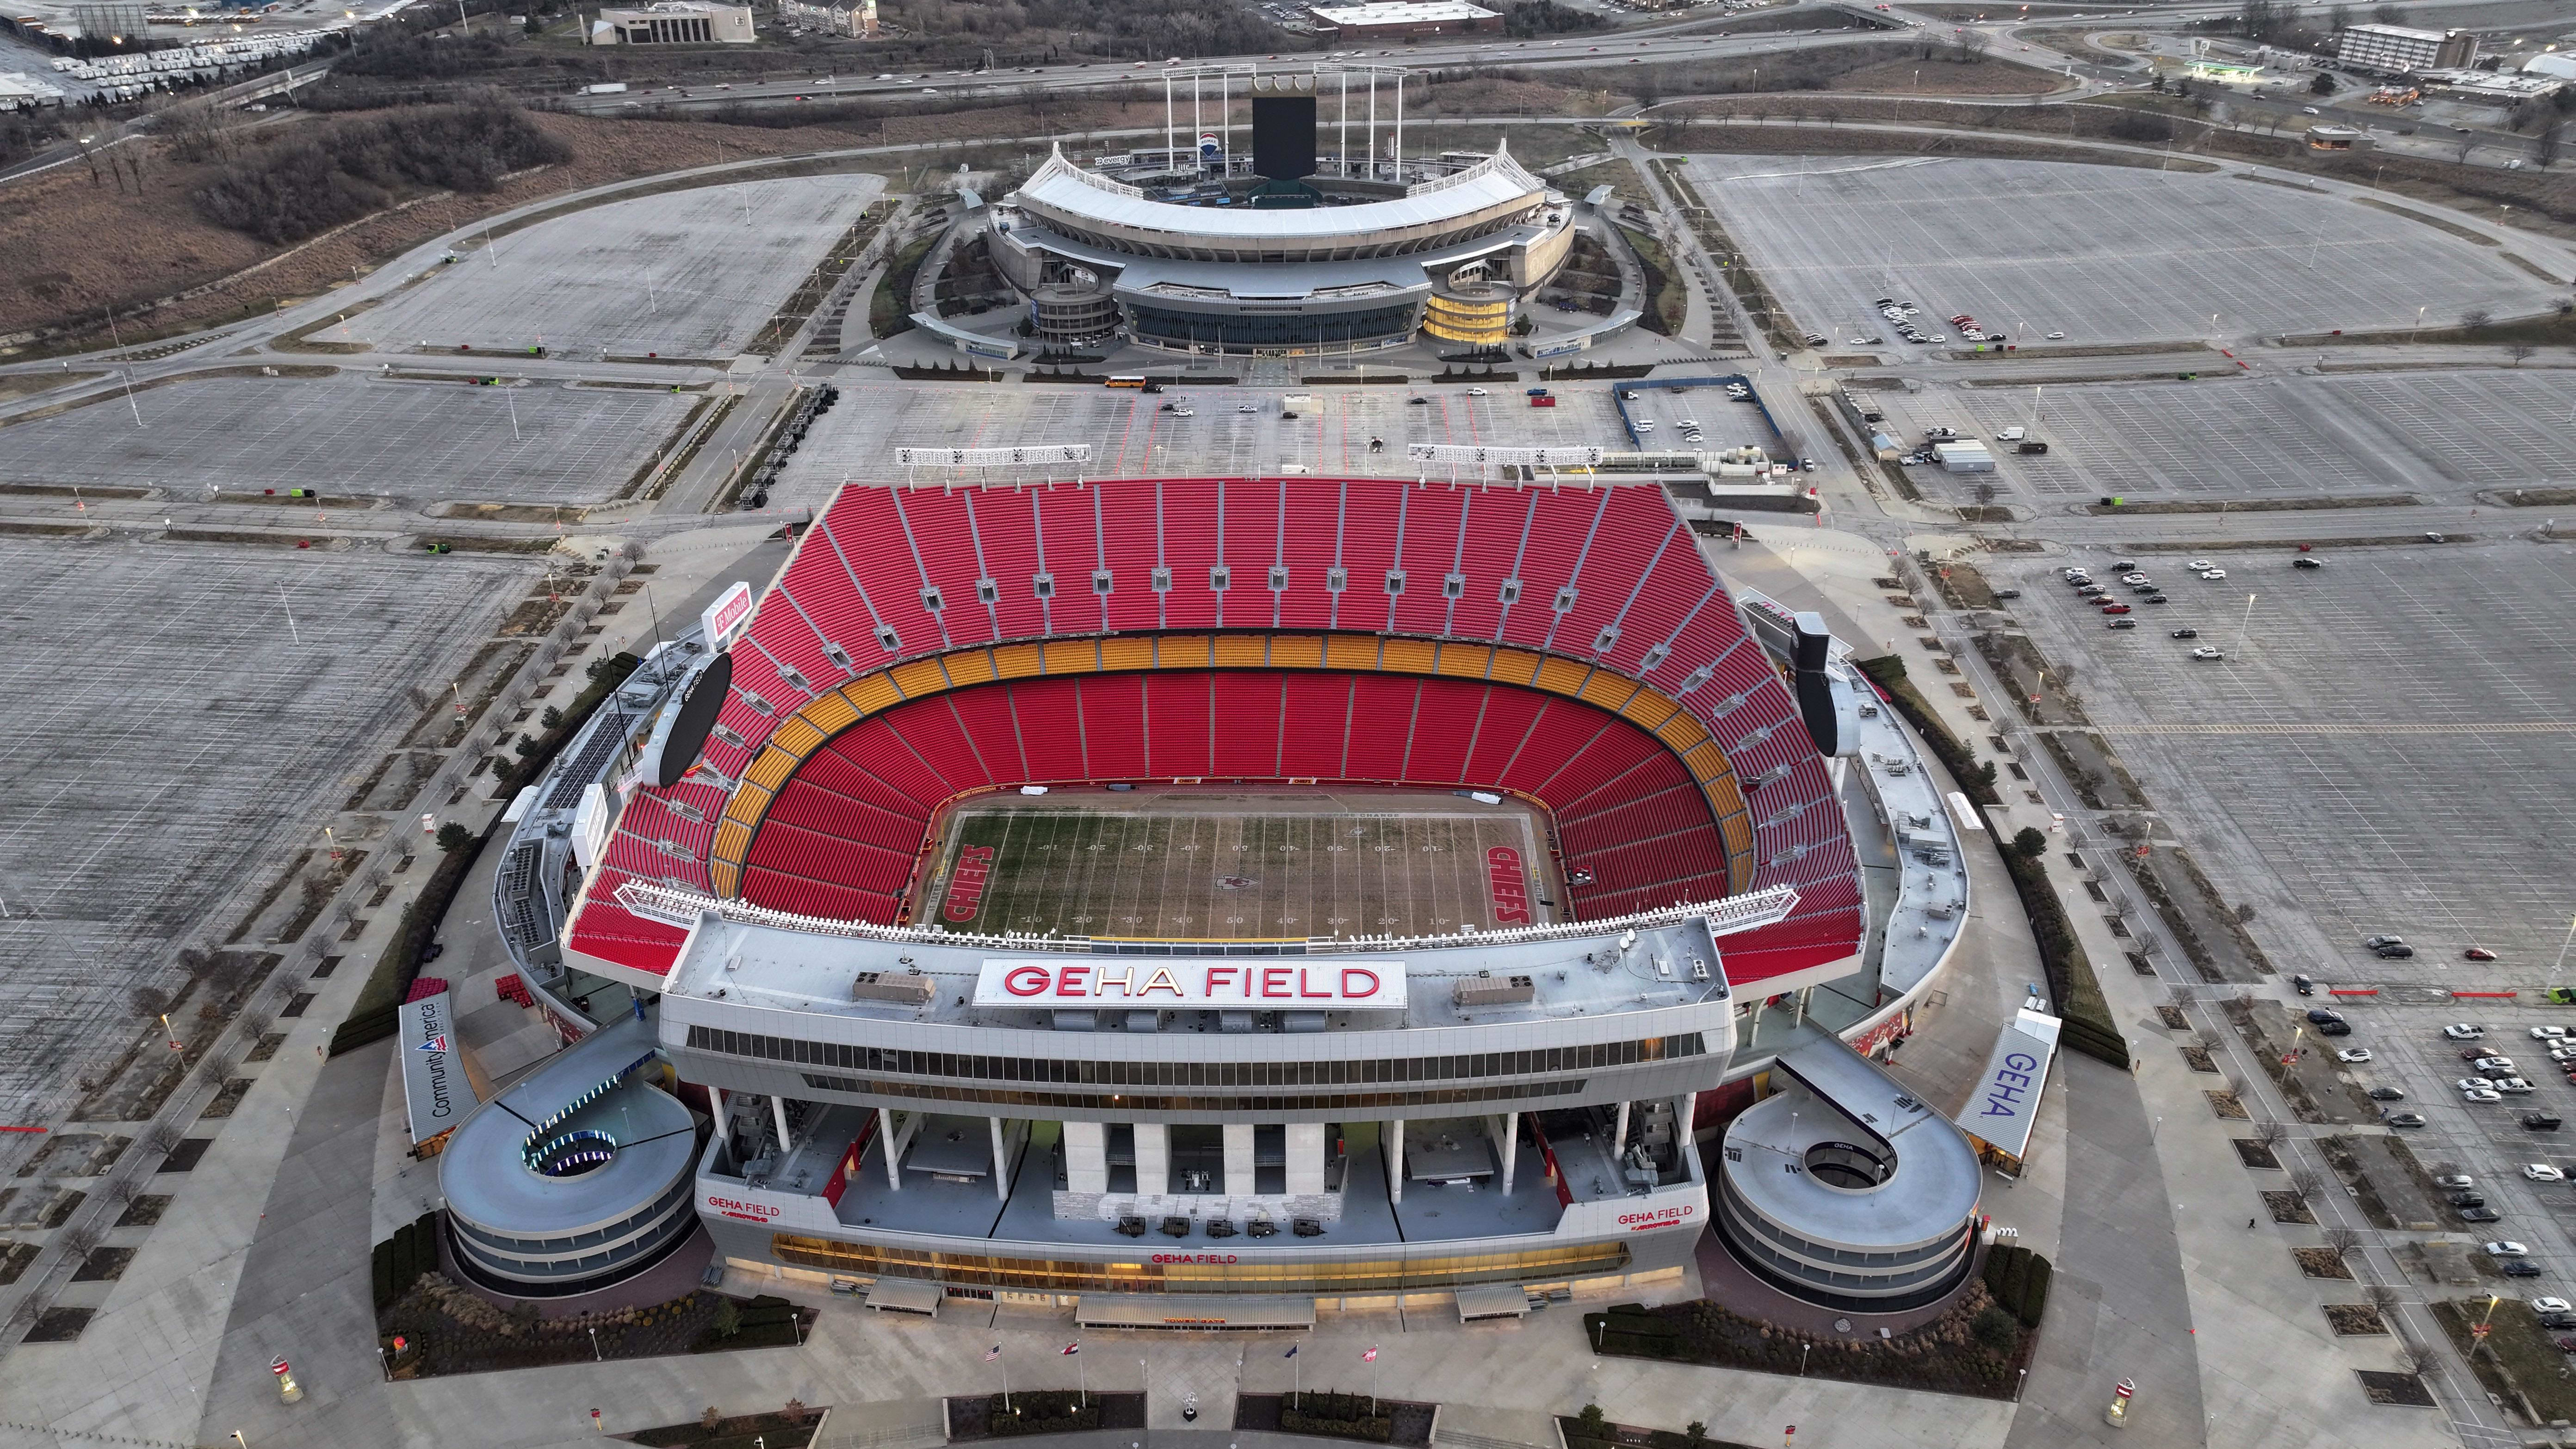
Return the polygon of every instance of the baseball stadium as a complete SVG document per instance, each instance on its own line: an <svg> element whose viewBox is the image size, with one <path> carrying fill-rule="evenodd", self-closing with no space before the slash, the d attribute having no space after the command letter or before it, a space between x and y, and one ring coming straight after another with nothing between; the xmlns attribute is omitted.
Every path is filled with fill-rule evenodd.
<svg viewBox="0 0 2576 1449"><path fill-rule="evenodd" d="M684 1186L726 1265L822 1280L888 1310L934 1312L948 1294L1053 1301L1095 1324L1269 1327L1311 1321L1316 1303L1445 1292L1463 1317L1523 1312L1533 1293L1672 1276L1717 1241L1763 1281L1813 1302L1888 1308L1932 1301L1972 1264L1979 1166L1967 1141L1878 1070L1955 941L1966 900L1954 819L1821 621L1727 589L1703 537L1655 484L1567 487L1298 477L1103 480L1011 487L846 486L803 530L776 579L658 651L640 694L564 760L521 831L502 870L500 914L545 1006L585 1041L520 1088L523 1118L623 1080L645 1031L703 1128L687 1166L623 1173L615 1123L594 1124L568 1155L512 1132L441 1162L460 1267L512 1293L582 1292L657 1261L687 1224L667 1210ZM544 1233L518 1223L532 1197L553 1199ZM1903 845L1893 877L1860 866Z"/></svg>

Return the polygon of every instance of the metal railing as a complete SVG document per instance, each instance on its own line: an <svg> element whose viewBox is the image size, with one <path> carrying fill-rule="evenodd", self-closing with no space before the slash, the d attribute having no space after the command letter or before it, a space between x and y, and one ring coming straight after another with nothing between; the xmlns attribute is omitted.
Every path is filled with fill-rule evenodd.
<svg viewBox="0 0 2576 1449"><path fill-rule="evenodd" d="M981 934L853 921L783 911L639 880L629 880L618 885L614 897L623 908L640 917L687 929L706 915L734 923L855 939L988 950L1086 950L1093 937L1013 933ZM1298 944L1309 954L1402 951L1590 938L1704 919L1712 936L1724 936L1783 920L1798 904L1796 889L1783 885L1711 902L1685 903L1600 920L1425 936L1367 935L1302 939ZM1201 942L1173 941L1165 944L1223 947L1255 943L1220 938Z"/></svg>

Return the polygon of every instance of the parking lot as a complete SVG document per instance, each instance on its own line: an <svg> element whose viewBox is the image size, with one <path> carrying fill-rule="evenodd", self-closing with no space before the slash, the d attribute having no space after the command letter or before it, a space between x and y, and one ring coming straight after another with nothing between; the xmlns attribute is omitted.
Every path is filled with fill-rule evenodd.
<svg viewBox="0 0 2576 1449"><path fill-rule="evenodd" d="M2115 633L2048 570L2063 557L2019 567L2017 615L2053 662L2077 667L2084 707L2163 811L2163 827L2191 848L2228 899L2257 907L2251 930L2280 967L2332 978L2532 991L2549 984L2576 902L2576 640L2565 627L2564 599L2576 581L2576 558L2561 546L2506 542L2327 551L2322 570L2292 570L2288 552L2233 551L2215 558L2230 576L2214 583L2189 574L2184 553L2133 554L2173 602L2138 608L2141 628ZM2423 951L2414 962L2377 962L2357 947L2364 935L2399 933ZM2472 944L2499 952L2493 965L2461 961ZM2224 661L2193 661L2195 644L2221 648ZM2184 625L2201 630L2197 642L2168 637Z"/></svg>
<svg viewBox="0 0 2576 1449"><path fill-rule="evenodd" d="M734 355L885 186L876 175L833 175L704 187L588 208L497 239L349 323L352 335L390 351L418 346L519 349L538 344L560 354L724 358Z"/></svg>
<svg viewBox="0 0 2576 1449"><path fill-rule="evenodd" d="M2576 409L2576 374L2501 369L2336 376L2222 376L2204 380L1968 388L1931 385L1918 392L1872 392L1894 434L1910 445L1936 424L1988 439L2005 426L2022 425L2052 445L2045 456L2022 457L2000 448L1994 474L1948 477L1936 466L1909 469L1917 484L1948 498L1984 481L2033 504L2119 497L2413 495L2435 501L2464 501L2481 490L2546 483L2564 475L2558 425Z"/></svg>
<svg viewBox="0 0 2576 1449"><path fill-rule="evenodd" d="M2106 569L2114 554L2091 546L1987 569L2025 594L2010 605L2154 805L2154 848L2187 847L2228 904L2252 907L2249 929L2278 971L2315 977L2319 995L2293 1005L2338 1009L2354 1027L2350 1037L2305 1037L2312 1052L2367 1048L2369 1063L2311 1062L2303 1077L2403 1091L2403 1101L2369 1104L2337 1090L2319 1103L2339 1119L2368 1124L2376 1108L2421 1112L2426 1125L2402 1133L2420 1163L2457 1163L2503 1221L2473 1225L2442 1207L2433 1220L2470 1240L2521 1240L2545 1271L2511 1291L2576 1294L2576 1187L2522 1180L2525 1162L2576 1168L2576 1124L2550 1133L2521 1128L2520 1113L2541 1109L2576 1123L2576 1092L2527 1033L2530 1025L2576 1026L2576 1008L2545 1004L2576 901L2576 652L2557 602L2576 579L2576 558L2561 546L2502 543L2328 551L2317 571L2292 570L2288 550L2211 554L2229 576L2213 582L2191 574L2189 552L2129 551L2173 602L2136 608L2137 630L2113 631L2055 572L2081 561L2123 601L2132 597ZM2454 1084L2477 1073L2439 1029L2479 1021L2534 1091L2473 1105ZM2383 961L2361 944L2380 932L2405 937L2416 956ZM2451 992L2515 991L2511 998L2452 999ZM2496 952L2494 963L2463 959L2471 945ZM2223 661L2191 660L2200 645L2219 647ZM2168 637L2184 625L2201 631L2196 641ZM2333 999L2337 986L2378 993Z"/></svg>
<svg viewBox="0 0 2576 1449"><path fill-rule="evenodd" d="M2234 176L2044 162L1911 158L1813 158L1711 155L1691 159L1698 188L1801 326L1844 340L1878 335L1905 351L1871 301L1885 295L1917 303L1924 331L1956 334L1946 319L1963 312L2020 341L2063 330L2072 344L2412 326L2419 308L2444 325L2472 307L2507 315L2540 311L2556 292L2487 248L2370 205Z"/></svg>
<svg viewBox="0 0 2576 1449"><path fill-rule="evenodd" d="M10 729L0 747L0 944L0 1121L28 1122L30 1105L70 1088L69 1067L130 1027L129 987L169 983L173 952L196 936L229 932L232 919L208 920L218 902L265 882L279 861L314 840L381 728L409 723L400 692L412 680L443 680L469 642L486 635L531 565L454 556L434 560L186 545L93 545L0 537L0 696L10 700Z"/></svg>
<svg viewBox="0 0 2576 1449"><path fill-rule="evenodd" d="M0 481L156 486L181 494L296 487L424 501L452 498L568 503L602 500L620 489L696 399L688 394L545 384L505 388L373 379L347 373L327 379L223 378L181 382L136 394L143 427L120 395L50 418L0 428Z"/></svg>
<svg viewBox="0 0 2576 1449"><path fill-rule="evenodd" d="M1284 390L1229 386L1193 387L1184 380L1160 396L1098 386L869 384L863 378L844 382L844 401L821 418L772 489L772 506L819 506L843 481L900 478L893 451L900 446L963 447L1089 443L1093 459L1078 471L1088 476L1239 476L1293 465L1360 476L1420 476L1426 469L1408 461L1405 448L1415 442L1513 446L1628 446L1608 383L1547 383L1557 407L1531 408L1523 386L1497 381L1476 397L1465 386L1313 386L1299 390L1317 405L1292 421L1281 418ZM1710 389L1681 399L1706 411L1744 408ZM1707 443L1720 447L1723 434L1711 431Z"/></svg>
<svg viewBox="0 0 2576 1449"><path fill-rule="evenodd" d="M1637 429L1637 447L1646 450L1688 449L1713 451L1757 446L1773 457L1798 455L1795 437L1805 405L1793 396L1785 400L1788 412L1773 411L1793 436L1787 442L1770 427L1749 385L1743 397L1735 397L1722 385L1696 385L1679 388L1647 383L1620 384L1621 391L1632 395L1625 410ZM1695 430L1701 438L1696 444L1688 440Z"/></svg>

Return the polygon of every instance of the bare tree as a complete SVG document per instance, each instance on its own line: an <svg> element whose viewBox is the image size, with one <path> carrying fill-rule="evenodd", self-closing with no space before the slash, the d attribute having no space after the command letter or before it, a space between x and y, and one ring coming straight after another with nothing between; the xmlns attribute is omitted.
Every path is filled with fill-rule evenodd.
<svg viewBox="0 0 2576 1449"><path fill-rule="evenodd" d="M166 1154L174 1149L183 1138L182 1130L174 1124L162 1123L149 1128L141 1140L146 1150L160 1154Z"/></svg>
<svg viewBox="0 0 2576 1449"><path fill-rule="evenodd" d="M2444 1365L2444 1357L2439 1349L2429 1344L2405 1344L2400 1351L2400 1361L2406 1372L2419 1376L2431 1375Z"/></svg>
<svg viewBox="0 0 2576 1449"><path fill-rule="evenodd" d="M2321 1178L2315 1171L2307 1169L2301 1169L2290 1174L2289 1183L2292 1191L2303 1201L2313 1196L2321 1186Z"/></svg>
<svg viewBox="0 0 2576 1449"><path fill-rule="evenodd" d="M2361 1236L2357 1229L2341 1226L2327 1228L2321 1235L2322 1244L2341 1258L2348 1257L2360 1246Z"/></svg>
<svg viewBox="0 0 2576 1449"><path fill-rule="evenodd" d="M2178 1007L2186 1005L2194 998L2189 984L2178 982L2168 984L2167 997L2169 1003Z"/></svg>
<svg viewBox="0 0 2576 1449"><path fill-rule="evenodd" d="M87 1223L66 1229L57 1240L68 1256L85 1257L99 1244L99 1232Z"/></svg>
<svg viewBox="0 0 2576 1449"><path fill-rule="evenodd" d="M2366 1287L2365 1298L2374 1306L2384 1310L2394 1307L2400 1296L2397 1287L2385 1284L2373 1284Z"/></svg>
<svg viewBox="0 0 2576 1449"><path fill-rule="evenodd" d="M2493 312L2484 308L2472 308L2459 315L2459 325L2465 329L2483 328L2493 322Z"/></svg>
<svg viewBox="0 0 2576 1449"><path fill-rule="evenodd" d="M2517 367L2524 361L2537 353L2537 347L2527 342L2517 342L2508 346L2505 351Z"/></svg>
<svg viewBox="0 0 2576 1449"><path fill-rule="evenodd" d="M2287 1125L2277 1120L2265 1120L2255 1127L2255 1139L2269 1147L2276 1146L2288 1137ZM2305 1173L2301 1175L2313 1179L2314 1173ZM2294 1176L2293 1183L2295 1188L2297 1180Z"/></svg>
<svg viewBox="0 0 2576 1449"><path fill-rule="evenodd" d="M168 992L158 987L138 986L129 991L129 1001L137 1015L145 1017L158 1017L167 1011L171 1004Z"/></svg>

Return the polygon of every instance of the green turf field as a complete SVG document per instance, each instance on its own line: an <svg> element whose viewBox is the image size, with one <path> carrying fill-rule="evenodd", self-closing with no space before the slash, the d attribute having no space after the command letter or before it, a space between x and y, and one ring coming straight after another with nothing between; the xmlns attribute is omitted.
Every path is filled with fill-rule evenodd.
<svg viewBox="0 0 2576 1449"><path fill-rule="evenodd" d="M1518 851L1530 897L1554 896L1526 878L1527 863L1541 859L1527 814L1512 809L1479 813L1279 814L1144 812L970 805L954 817L915 920L956 930L1047 932L1073 935L1240 939L1371 933L1436 933L1498 925L1487 851L1499 846Z"/></svg>

